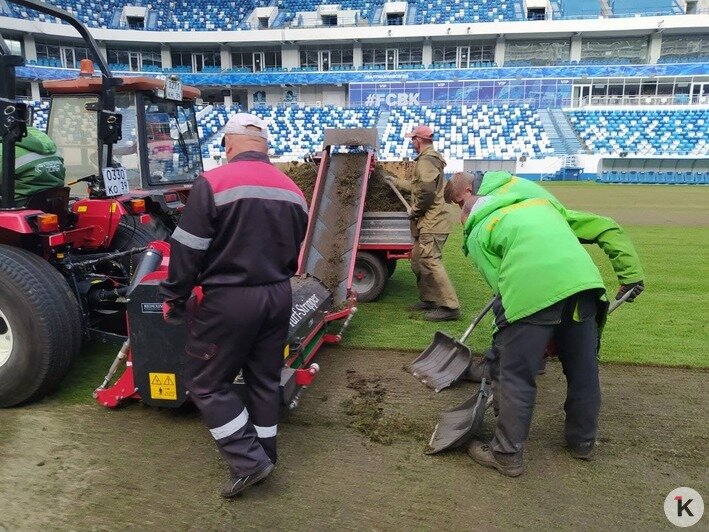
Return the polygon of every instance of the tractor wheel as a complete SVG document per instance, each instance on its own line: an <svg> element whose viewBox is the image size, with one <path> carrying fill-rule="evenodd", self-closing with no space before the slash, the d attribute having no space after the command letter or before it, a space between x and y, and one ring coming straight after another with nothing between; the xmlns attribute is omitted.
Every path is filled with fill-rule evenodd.
<svg viewBox="0 0 709 532"><path fill-rule="evenodd" d="M0 245L0 407L7 407L42 398L55 389L66 374L74 357L78 354L81 340L81 318L78 303L61 274L40 257L21 249Z"/></svg>
<svg viewBox="0 0 709 532"><path fill-rule="evenodd" d="M157 239L151 232L150 229L142 226L138 223L133 224L130 222L122 221L119 225L112 241L110 251L126 251L134 248L145 247L151 242ZM143 253L132 255L119 259L128 276L129 283L133 273L143 255Z"/></svg>
<svg viewBox="0 0 709 532"><path fill-rule="evenodd" d="M142 226L147 231L153 235L152 240L157 240L168 241L173 231L170 229L168 224L161 218L151 213L151 218L150 222Z"/></svg>
<svg viewBox="0 0 709 532"><path fill-rule="evenodd" d="M396 269L398 260L394 259L391 259L386 261L387 276L390 278L392 277Z"/></svg>
<svg viewBox="0 0 709 532"><path fill-rule="evenodd" d="M369 302L374 301L380 296L384 289L388 277L385 262L381 257L375 254L366 252L357 253L352 282L352 288L357 294L357 300L360 302Z"/></svg>

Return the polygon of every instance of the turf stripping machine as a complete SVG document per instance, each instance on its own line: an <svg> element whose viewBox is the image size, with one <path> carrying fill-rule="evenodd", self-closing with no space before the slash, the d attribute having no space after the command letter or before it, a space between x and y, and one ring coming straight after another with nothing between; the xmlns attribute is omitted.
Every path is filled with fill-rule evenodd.
<svg viewBox="0 0 709 532"><path fill-rule="evenodd" d="M309 214L309 223L301 253L298 274L291 279L293 294L293 305L281 379L282 401L290 408L297 407L302 391L313 381L319 369L313 360L322 344L337 344L356 311L357 294L351 289L368 180L375 165L376 129L350 129L345 130L326 130L321 163L319 167ZM158 292L159 283L167 276L170 251L169 244L158 241L150 244L127 291L127 317L129 334L102 384L94 392L95 399L103 406L115 407L130 399L139 399L151 406L179 408L188 398L183 379L184 348L187 332L187 325L169 325L162 319L162 298ZM125 367L121 376L110 384L122 363ZM197 288L192 298L198 299L201 291Z"/></svg>

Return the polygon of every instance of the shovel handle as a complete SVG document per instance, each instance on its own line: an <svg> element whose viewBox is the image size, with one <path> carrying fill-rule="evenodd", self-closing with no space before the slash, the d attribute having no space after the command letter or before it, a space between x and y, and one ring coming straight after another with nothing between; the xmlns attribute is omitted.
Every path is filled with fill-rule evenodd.
<svg viewBox="0 0 709 532"><path fill-rule="evenodd" d="M614 311L630 297L634 292L634 288L629 290L619 299L612 302L609 306L607 313L609 315Z"/></svg>
<svg viewBox="0 0 709 532"><path fill-rule="evenodd" d="M474 329L483 318L491 309L495 300L494 296L486 305L476 317L473 321L460 339L460 343L464 343L470 335Z"/></svg>
<svg viewBox="0 0 709 532"><path fill-rule="evenodd" d="M408 211L411 209L410 205L395 185L387 179L385 177L384 180L388 186L389 186L399 199Z"/></svg>

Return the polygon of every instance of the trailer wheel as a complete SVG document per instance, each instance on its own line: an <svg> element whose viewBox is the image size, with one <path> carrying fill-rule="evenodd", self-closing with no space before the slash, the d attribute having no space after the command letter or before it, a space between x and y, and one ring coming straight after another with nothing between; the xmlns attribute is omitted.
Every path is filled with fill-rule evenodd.
<svg viewBox="0 0 709 532"><path fill-rule="evenodd" d="M65 279L46 261L24 250L0 244L0 407L9 407L41 398L54 390L67 373L80 345L80 314L77 301L69 289Z"/></svg>
<svg viewBox="0 0 709 532"><path fill-rule="evenodd" d="M390 278L392 277L396 269L398 260L394 259L391 259L386 261L387 276Z"/></svg>
<svg viewBox="0 0 709 532"><path fill-rule="evenodd" d="M374 301L380 296L384 289L388 277L385 262L380 256L367 252L359 252L356 257L352 285L353 290L358 294L357 300L361 302L369 302Z"/></svg>

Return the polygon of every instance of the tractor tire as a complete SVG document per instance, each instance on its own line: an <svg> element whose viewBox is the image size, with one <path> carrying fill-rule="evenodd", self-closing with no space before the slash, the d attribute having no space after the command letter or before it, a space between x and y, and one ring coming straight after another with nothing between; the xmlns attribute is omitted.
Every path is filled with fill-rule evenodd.
<svg viewBox="0 0 709 532"><path fill-rule="evenodd" d="M78 303L61 274L40 257L21 249L0 245L0 407L9 407L40 399L54 390L66 375L74 358L78 353L81 341L81 316Z"/></svg>
<svg viewBox="0 0 709 532"><path fill-rule="evenodd" d="M374 301L380 296L384 289L388 278L386 265L384 259L378 255L367 252L357 252L352 283L352 288L357 294L357 301L362 302L369 302Z"/></svg>
<svg viewBox="0 0 709 532"><path fill-rule="evenodd" d="M396 269L398 260L394 259L386 260L387 277L390 278L392 277Z"/></svg>
<svg viewBox="0 0 709 532"><path fill-rule="evenodd" d="M150 222L144 227L147 227L149 232L153 234L154 236L153 240L157 240L168 241L173 231L170 230L163 220L152 215Z"/></svg>
<svg viewBox="0 0 709 532"><path fill-rule="evenodd" d="M110 246L110 251L126 251L134 248L145 247L151 242L157 239L148 228L141 226L138 222L134 225L128 221L121 221L119 225ZM143 253L133 255L129 255L119 260L128 275L128 283L133 274L143 255Z"/></svg>

